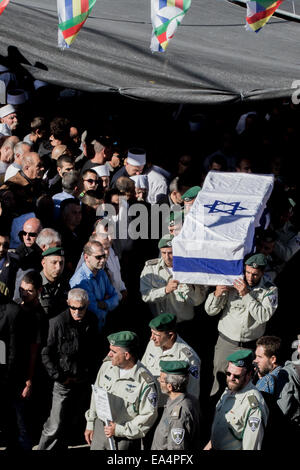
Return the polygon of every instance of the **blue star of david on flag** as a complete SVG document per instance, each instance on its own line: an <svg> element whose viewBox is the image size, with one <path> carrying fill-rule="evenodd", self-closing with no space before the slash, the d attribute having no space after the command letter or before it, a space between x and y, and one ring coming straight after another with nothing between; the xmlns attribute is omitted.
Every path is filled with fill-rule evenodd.
<svg viewBox="0 0 300 470"><path fill-rule="evenodd" d="M229 203L217 200L212 204L208 204L203 206L210 209L208 213L224 213L230 215L235 215L237 211L247 210L248 209L241 206L240 207L240 202L233 202ZM223 208L222 210L219 206L227 206L231 207L226 210Z"/></svg>

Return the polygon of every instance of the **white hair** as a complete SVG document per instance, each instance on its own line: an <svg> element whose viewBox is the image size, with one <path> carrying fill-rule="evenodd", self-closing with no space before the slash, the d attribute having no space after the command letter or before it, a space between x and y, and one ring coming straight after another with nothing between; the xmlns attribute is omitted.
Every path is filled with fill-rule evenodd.
<svg viewBox="0 0 300 470"><path fill-rule="evenodd" d="M75 289L71 289L68 293L68 301L71 300L82 301L87 305L89 301L88 293L83 289L79 288L73 288Z"/></svg>
<svg viewBox="0 0 300 470"><path fill-rule="evenodd" d="M36 244L41 248L47 249L51 246L50 245L56 243L60 244L61 242L61 238L59 233L51 228L43 228L39 234L36 239Z"/></svg>

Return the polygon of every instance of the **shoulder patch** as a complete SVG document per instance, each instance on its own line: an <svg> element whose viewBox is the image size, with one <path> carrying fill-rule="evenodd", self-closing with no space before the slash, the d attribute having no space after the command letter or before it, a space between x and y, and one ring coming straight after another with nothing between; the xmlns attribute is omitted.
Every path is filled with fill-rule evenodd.
<svg viewBox="0 0 300 470"><path fill-rule="evenodd" d="M181 407L182 409L181 405L176 405L178 406L175 406L171 414L171 418L176 418L177 420L180 416L181 412Z"/></svg>
<svg viewBox="0 0 300 470"><path fill-rule="evenodd" d="M158 264L159 260L159 258L155 258L157 259L153 259L146 261L145 265L148 266L154 265Z"/></svg>
<svg viewBox="0 0 300 470"><path fill-rule="evenodd" d="M185 347L181 350L189 359L193 357L193 353L191 352L189 348Z"/></svg>
<svg viewBox="0 0 300 470"><path fill-rule="evenodd" d="M142 378L146 381L147 384L153 383L154 381L154 380L146 371L142 371L144 372L140 372L142 373L140 374Z"/></svg>
<svg viewBox="0 0 300 470"><path fill-rule="evenodd" d="M251 408L257 408L259 407L259 403L255 395L250 395L247 397Z"/></svg>

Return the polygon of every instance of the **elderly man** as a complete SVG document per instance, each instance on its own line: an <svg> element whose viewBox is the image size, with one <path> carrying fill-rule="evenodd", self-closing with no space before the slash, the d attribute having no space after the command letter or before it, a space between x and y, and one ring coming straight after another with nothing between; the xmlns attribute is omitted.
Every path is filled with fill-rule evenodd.
<svg viewBox="0 0 300 470"><path fill-rule="evenodd" d="M68 281L62 276L64 268L64 250L59 246L49 248L42 253L42 259L41 263L43 268L41 272L42 280L43 283L40 295L40 302L48 319L56 316L66 308L66 303L68 288Z"/></svg>
<svg viewBox="0 0 300 470"><path fill-rule="evenodd" d="M224 358L228 355L242 348L255 349L255 341L264 334L266 325L276 310L278 302L277 288L268 280L264 278L264 269L267 264L265 256L261 254L256 254L246 260L245 265L245 279L239 278L234 282L233 287L225 286L216 286L215 291L210 294L205 303L205 309L208 314L212 316L216 315L222 311L222 314L218 324L219 337L216 343L214 361L214 381L211 396L218 392L220 384L223 378L226 362Z"/></svg>
<svg viewBox="0 0 300 470"><path fill-rule="evenodd" d="M229 362L226 372L226 377L227 387L217 405L211 432L211 439L203 450L260 450L261 448L269 412L262 396L251 381L253 354L251 350L240 350L230 355L226 358L226 362Z"/></svg>
<svg viewBox="0 0 300 470"><path fill-rule="evenodd" d="M169 398L160 421L155 431L151 450L195 450L199 444L199 408L197 400L191 396L187 394L187 386L189 379L189 363L185 361L178 361L174 360L170 361L161 360L159 364L161 372L159 380L161 392Z"/></svg>
<svg viewBox="0 0 300 470"><path fill-rule="evenodd" d="M70 286L83 288L88 292L90 304L89 308L96 316L98 320L98 326L100 332L103 329L107 313L117 307L119 302L118 295L114 288L109 280L107 275L103 269L106 261L106 256L101 243L94 241L85 244L84 249L84 262L80 268L75 273L70 280Z"/></svg>
<svg viewBox="0 0 300 470"><path fill-rule="evenodd" d="M2 185L0 189L11 189L15 196L16 200L16 206L18 210L18 214L29 212L35 208L35 204L37 199L46 189L45 183L42 182L42 178L44 171L44 167L40 157L36 152L30 152L23 156L22 163L22 169L17 174L10 178Z"/></svg>
<svg viewBox="0 0 300 470"><path fill-rule="evenodd" d="M161 258L151 260L147 261L141 274L140 283L140 291L144 302L148 303L154 316L164 312L173 313L177 318L177 322L190 322L194 317L194 306L200 305L205 299L206 291L206 287L199 285L185 284L181 284L173 278L173 273L172 269L173 265L172 240L174 238L167 233L159 242L158 247L160 250ZM182 324L179 328L185 328ZM184 325L189 327L190 323Z"/></svg>
<svg viewBox="0 0 300 470"><path fill-rule="evenodd" d="M10 139L9 141L9 137L0 137L0 184L1 182L2 184L5 179L5 174L8 168L12 162L13 161L14 149L15 144Z"/></svg>
<svg viewBox="0 0 300 470"><path fill-rule="evenodd" d="M89 409L86 413L87 424L85 434L86 441L91 446L91 450L103 450L110 449L108 438L114 438L117 450L133 450L142 448L140 439L144 437L154 423L157 417L157 388L154 378L137 358L137 335L129 330L108 335L108 340L110 344L110 350L99 371L95 383L95 390L92 395ZM108 391L112 416L112 422L108 425L98 418L98 411L94 395L99 387Z"/></svg>
<svg viewBox="0 0 300 470"><path fill-rule="evenodd" d="M98 342L96 320L93 314L87 310L89 301L87 293L82 289L73 289L68 292L68 308L50 321L47 344L42 351L42 360L50 378L54 381L52 406L49 418L45 423L37 450L53 450L66 448L69 437L65 429L70 429L75 417L79 419L83 414L82 410L86 409L90 393L90 387L100 360L97 353L97 346Z"/></svg>
<svg viewBox="0 0 300 470"><path fill-rule="evenodd" d="M14 131L15 131L18 125L18 121L16 112L15 108L11 104L7 104L7 105L1 107L0 110L0 138L1 136L2 135L7 136L11 136L13 132Z"/></svg>

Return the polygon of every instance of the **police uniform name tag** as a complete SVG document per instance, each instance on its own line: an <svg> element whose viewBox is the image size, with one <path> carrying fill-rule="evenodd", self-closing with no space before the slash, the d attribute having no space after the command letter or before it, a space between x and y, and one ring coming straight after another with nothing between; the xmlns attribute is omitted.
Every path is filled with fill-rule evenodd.
<svg viewBox="0 0 300 470"><path fill-rule="evenodd" d="M98 418L104 422L108 421L112 421L112 417L110 405L108 395L106 390L100 387L93 385L92 384L92 388L95 402L96 411Z"/></svg>

